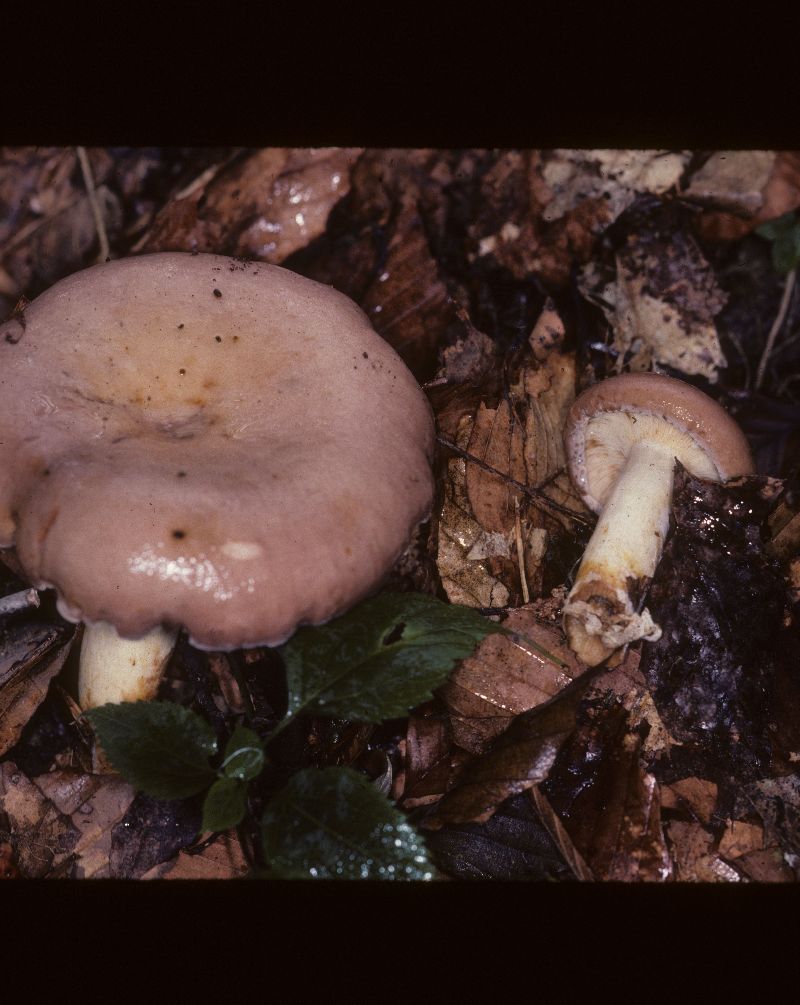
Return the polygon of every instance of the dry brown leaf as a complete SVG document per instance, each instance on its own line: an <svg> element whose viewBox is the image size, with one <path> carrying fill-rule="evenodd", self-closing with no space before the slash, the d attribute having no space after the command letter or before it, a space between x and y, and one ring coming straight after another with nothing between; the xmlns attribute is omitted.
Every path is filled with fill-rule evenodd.
<svg viewBox="0 0 800 1005"><path fill-rule="evenodd" d="M67 864L79 836L78 828L73 825L67 815L61 813L51 801L47 799L37 786L21 772L12 760L0 764L0 812L8 818L10 835L20 872L27 878L42 878Z"/></svg>
<svg viewBox="0 0 800 1005"><path fill-rule="evenodd" d="M483 754L495 739L509 727L516 716L548 701L585 670L567 646L561 629L540 619L538 605L535 603L509 613L503 623L504 627L521 635L513 638L500 634L492 634L483 641L473 655L460 663L438 693L449 708L455 744L476 755ZM530 640L553 654L562 664L554 663L532 647Z"/></svg>
<svg viewBox="0 0 800 1005"><path fill-rule="evenodd" d="M675 865L676 877L679 881L704 882L741 882L741 877L737 871L721 859L714 849L714 838L700 824L674 820L666 824L666 831Z"/></svg>
<svg viewBox="0 0 800 1005"><path fill-rule="evenodd" d="M110 874L109 863L113 828L125 815L135 796L135 789L117 776L93 775L73 770L56 770L34 778L33 782L43 795L62 813L70 818L71 825L78 831L71 853L70 875L74 878L107 878Z"/></svg>
<svg viewBox="0 0 800 1005"><path fill-rule="evenodd" d="M739 240L760 225L797 209L800 204L800 152L785 151L775 154L763 152L737 152L715 153L698 173L701 177L695 188L695 176L686 195L689 199L695 194L699 201L705 201L706 192L711 202L724 206L734 201L729 210L704 212L695 222L695 229L702 240L727 242ZM772 158L769 172L763 177L767 156ZM748 190L737 195L734 190L738 187ZM737 173L746 176L740 181L734 180ZM753 192L757 184L761 186L758 192Z"/></svg>
<svg viewBox="0 0 800 1005"><path fill-rule="evenodd" d="M576 520L583 521L587 512L567 476L562 432L565 416L575 397L575 366L573 356L560 351L565 328L549 299L529 339L528 351L509 386L509 394L490 406L486 401L497 397L495 390L487 387L485 399L473 392L434 397L440 431L464 456L449 461L444 488L444 503L437 526L437 563L445 590L452 602L485 607L498 607L521 602L542 592L545 558L554 536L574 536Z"/></svg>
<svg viewBox="0 0 800 1005"><path fill-rule="evenodd" d="M51 681L61 670L69 654L75 635L61 626L34 624L20 626L11 634L5 636L0 632L0 755L5 753L17 743L24 727L46 696Z"/></svg>
<svg viewBox="0 0 800 1005"><path fill-rule="evenodd" d="M788 864L781 849L774 846L763 850L757 850L744 854L736 860L736 866L744 872L751 881L762 883L789 882L796 882L800 877Z"/></svg>
<svg viewBox="0 0 800 1005"><path fill-rule="evenodd" d="M445 348L441 355L441 366L436 375L436 381L451 383L477 382L486 377L497 364L497 352L494 342L472 325L466 312L461 308L455 308L455 314L464 325L464 333L458 337L454 344Z"/></svg>
<svg viewBox="0 0 800 1005"><path fill-rule="evenodd" d="M728 212L743 215L754 215L764 204L764 191L774 168L776 153L772 151L741 150L737 151L721 151L713 153L701 168L692 175L689 186L682 194L682 198Z"/></svg>
<svg viewBox="0 0 800 1005"><path fill-rule="evenodd" d="M737 820L729 820L718 845L718 852L724 859L733 860L756 851L764 851L764 830L762 826Z"/></svg>
<svg viewBox="0 0 800 1005"><path fill-rule="evenodd" d="M145 879L162 878L173 880L195 880L208 879L217 880L242 879L249 873L249 867L244 857L236 832L232 830L221 835L212 843L199 852L193 853L182 850L175 859L155 867L141 878Z"/></svg>
<svg viewBox="0 0 800 1005"><path fill-rule="evenodd" d="M628 649L623 660L614 667L606 670L593 680L592 689L593 693L611 692L617 696L628 713L631 729L637 729L644 723L647 727L647 734L643 741L642 752L648 764L654 759L669 753L672 745L681 745L668 731L660 716L639 666L640 654L636 649Z"/></svg>
<svg viewBox="0 0 800 1005"><path fill-rule="evenodd" d="M575 150L561 149L545 155L541 173L544 180L553 194L543 213L545 220L551 222L576 209L584 200L601 198L607 202L610 224L632 203L638 194L648 193L659 195L677 187L689 159L689 153L652 150Z"/></svg>
<svg viewBox="0 0 800 1005"><path fill-rule="evenodd" d="M627 363L632 370L649 370L654 365L668 366L685 374L705 376L712 383L718 379L718 369L727 366L713 320L725 305L726 297L719 287L708 263L693 240L677 231L666 237L655 234L641 234L630 237L627 246L616 256L614 269L610 271L594 263L583 270L579 284L584 295L602 309L613 331L618 371Z"/></svg>
<svg viewBox="0 0 800 1005"><path fill-rule="evenodd" d="M709 780L692 777L688 777L668 784L661 784L661 795L662 807L670 809L687 809L701 824L708 825L711 821L717 804L718 794L718 786Z"/></svg>
<svg viewBox="0 0 800 1005"><path fill-rule="evenodd" d="M467 464L463 458L457 457L448 461L444 483L444 501L437 521L436 562L444 590L452 603L481 608L506 607L512 594L493 569L498 564L492 559L503 558L510 562L510 544L503 535L487 533L473 515L467 494L466 484ZM454 442L466 450L472 426L472 418L463 416Z"/></svg>
<svg viewBox="0 0 800 1005"><path fill-rule="evenodd" d="M469 755L454 748L451 723L447 716L435 716L425 717L412 715L409 721L405 743L403 807L408 809L437 802L454 783L460 772L469 759Z"/></svg>
<svg viewBox="0 0 800 1005"><path fill-rule="evenodd" d="M197 181L164 206L134 250L147 252L195 250L201 252L224 253L257 259L276 264L324 233L331 208L349 192L350 169L360 150L344 148L311 149L294 151L281 148L266 148L221 164L203 173Z"/></svg>
<svg viewBox="0 0 800 1005"><path fill-rule="evenodd" d="M417 202L417 193L412 189L403 194L385 254L384 266L359 301L376 331L395 349L419 381L431 380L436 370L438 351L444 329L457 321L456 305L449 295L431 251Z"/></svg>

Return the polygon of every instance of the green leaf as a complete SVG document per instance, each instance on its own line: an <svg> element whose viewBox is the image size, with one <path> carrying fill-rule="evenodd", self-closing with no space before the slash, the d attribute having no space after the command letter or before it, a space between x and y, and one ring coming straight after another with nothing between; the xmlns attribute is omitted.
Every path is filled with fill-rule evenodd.
<svg viewBox="0 0 800 1005"><path fill-rule="evenodd" d="M300 629L280 651L286 665L289 696L288 716L302 711L366 722L377 722L406 715L409 709L430 697L430 692L444 682L457 661L468 656L485 636L502 628L469 608L447 604L427 595L386 593L360 604L344 616L323 626Z"/></svg>
<svg viewBox="0 0 800 1005"><path fill-rule="evenodd" d="M155 798L170 799L187 797L203 790L215 780L217 774L209 765L209 757L217 752L217 741L209 724L190 710L170 702L127 702L118 704L106 704L86 712L104 752L114 769L139 790Z"/></svg>
<svg viewBox="0 0 800 1005"><path fill-rule="evenodd" d="M429 880L433 878L433 869L421 837L400 812L363 775L349 768L330 767L323 769L310 768L295 774L286 786L269 803L262 820L262 840L270 878L372 879L389 880Z"/></svg>
<svg viewBox="0 0 800 1005"><path fill-rule="evenodd" d="M244 817L246 810L247 787L245 782L228 777L218 779L211 787L204 799L201 831L224 831L236 826Z"/></svg>
<svg viewBox="0 0 800 1005"><path fill-rule="evenodd" d="M765 223L756 229L757 234L772 242L772 256L773 266L778 273L787 274L792 271L800 265L800 221L792 211L779 218Z"/></svg>
<svg viewBox="0 0 800 1005"><path fill-rule="evenodd" d="M239 724L235 729L225 748L224 759L221 767L227 777L232 779L247 780L256 779L263 769L265 761L262 742L255 732Z"/></svg>

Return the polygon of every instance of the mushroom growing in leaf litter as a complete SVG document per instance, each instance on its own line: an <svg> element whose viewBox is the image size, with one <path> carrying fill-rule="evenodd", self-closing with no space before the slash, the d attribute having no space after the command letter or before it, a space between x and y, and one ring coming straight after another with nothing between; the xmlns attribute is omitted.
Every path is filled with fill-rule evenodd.
<svg viewBox="0 0 800 1005"><path fill-rule="evenodd" d="M180 626L199 648L223 650L283 643L300 624L320 624L343 612L378 585L432 505L433 418L427 400L408 369L353 302L333 289L278 267L217 256L165 253L113 261L71 275L29 304L23 315L0 326L0 546L15 544L22 565L36 588L55 587L59 611L69 620L86 622L79 679L79 702L85 708L108 702L152 698Z"/></svg>
<svg viewBox="0 0 800 1005"><path fill-rule="evenodd" d="M638 609L660 558L668 528L675 463L677 459L693 476L717 482L754 473L751 453L743 433L721 406L693 386L676 379L648 372L615 376L595 384L577 397L569 413L564 434L571 478L584 501L599 517L563 609L564 625L571 648L587 666L597 665L622 646L639 639L656 641L662 633L647 609Z"/></svg>

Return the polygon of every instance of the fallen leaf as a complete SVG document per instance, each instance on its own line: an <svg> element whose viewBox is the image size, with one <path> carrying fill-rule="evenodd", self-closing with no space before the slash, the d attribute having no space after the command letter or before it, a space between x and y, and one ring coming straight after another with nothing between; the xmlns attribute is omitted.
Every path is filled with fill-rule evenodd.
<svg viewBox="0 0 800 1005"><path fill-rule="evenodd" d="M4 813L9 822L9 833L20 872L25 878L42 878L67 864L79 836L78 828L44 795L36 785L19 770L13 761L6 761L0 765L0 813Z"/></svg>
<svg viewBox="0 0 800 1005"><path fill-rule="evenodd" d="M18 742L24 728L46 696L52 679L60 672L68 656L75 636L71 629L51 624L33 623L0 630L0 755L5 753Z"/></svg>
<svg viewBox="0 0 800 1005"><path fill-rule="evenodd" d="M715 850L714 837L696 822L670 821L665 827L675 865L676 879L686 882L740 882L741 878L738 872L722 860Z"/></svg>
<svg viewBox="0 0 800 1005"><path fill-rule="evenodd" d="M772 847L759 851L752 851L736 859L736 866L743 871L751 881L760 883L797 882L800 877L797 871L792 869L787 862L782 851L777 847Z"/></svg>
<svg viewBox="0 0 800 1005"><path fill-rule="evenodd" d="M697 174L700 176L695 186L695 175L685 196L703 203L707 202L715 207L699 215L694 224L698 236L708 242L729 242L739 240L762 224L791 212L800 207L800 153L787 151L777 153L753 151L715 152ZM772 159L767 173L767 157ZM726 208L717 210L716 204Z"/></svg>
<svg viewBox="0 0 800 1005"><path fill-rule="evenodd" d="M756 851L762 851L764 843L764 829L759 825L736 820L728 820L725 830L718 844L718 852L724 859L733 860Z"/></svg>
<svg viewBox="0 0 800 1005"><path fill-rule="evenodd" d="M596 879L663 882L671 877L672 867L661 826L659 788L655 778L645 768L642 758L644 727L631 731L627 711L614 697L601 701L590 698L581 710L578 727L563 747L542 789Z"/></svg>
<svg viewBox="0 0 800 1005"><path fill-rule="evenodd" d="M766 847L780 846L782 850L791 854L800 861L800 774L792 774L774 778L764 778L742 786L737 796L734 813L738 817L748 816L754 812L760 816L764 826L764 843Z"/></svg>
<svg viewBox="0 0 800 1005"><path fill-rule="evenodd" d="M550 835L530 806L523 798L508 800L491 819L483 823L467 823L449 826L429 834L427 841L439 867L454 879L467 880L535 881L570 879L570 871Z"/></svg>
<svg viewBox="0 0 800 1005"><path fill-rule="evenodd" d="M547 778L561 746L574 729L576 712L586 685L578 683L561 692L556 698L516 717L487 753L468 764L454 785L422 825L433 830L452 823L479 822L489 819L503 800L527 790Z"/></svg>
<svg viewBox="0 0 800 1005"><path fill-rule="evenodd" d="M680 810L685 809L703 825L710 824L716 808L718 797L718 786L713 782L704 779L693 777L687 777L668 784L662 782L661 789L661 800L663 808Z"/></svg>
<svg viewBox="0 0 800 1005"><path fill-rule="evenodd" d="M547 830L576 879L583 881L591 881L595 878L582 856L573 843L566 829L539 786L535 784L530 791L530 797L542 823Z"/></svg>
<svg viewBox="0 0 800 1005"><path fill-rule="evenodd" d="M502 624L505 629L520 633L514 637L499 633L484 639L473 655L460 662L438 693L449 710L454 743L475 755L484 754L496 737L507 730L516 716L548 701L585 670L568 647L560 629L542 620L535 603L509 613ZM530 639L561 661L555 664L531 646Z"/></svg>
<svg viewBox="0 0 800 1005"><path fill-rule="evenodd" d="M552 222L575 210L584 200L601 198L607 202L608 222L612 222L633 203L637 195L646 193L660 195L676 188L689 161L689 153L657 150L564 150L553 151L545 157L542 169L542 177L553 194L543 213L545 221Z"/></svg>
<svg viewBox="0 0 800 1005"><path fill-rule="evenodd" d="M245 878L250 870L243 854L235 831L230 831L218 836L215 840L200 851L181 850L175 859L155 867L149 872L144 874L143 879L162 878L173 880L199 880L203 879L222 880Z"/></svg>
<svg viewBox="0 0 800 1005"><path fill-rule="evenodd" d="M437 802L454 783L464 766L470 759L469 754L454 747L451 722L448 715L436 715L425 717L412 715L409 720L405 744L404 770L405 774L401 803L404 810Z"/></svg>
<svg viewBox="0 0 800 1005"><path fill-rule="evenodd" d="M616 255L612 267L594 261L581 272L578 285L585 297L602 309L612 329L618 373L626 363L631 370L649 370L654 364L670 367L686 375L701 375L713 383L718 379L718 370L727 365L713 319L725 305L726 297L718 285L711 268L693 239L682 231L671 230L667 233L644 229L629 236L627 244Z"/></svg>
<svg viewBox="0 0 800 1005"><path fill-rule="evenodd" d="M229 254L277 264L324 233L331 208L348 193L350 169L360 151L346 148L307 149L294 151L282 148L267 148L248 153L236 152L201 175L196 183L167 202L134 250L150 253L158 251L193 251Z"/></svg>
<svg viewBox="0 0 800 1005"><path fill-rule="evenodd" d="M33 782L43 795L62 813L70 818L70 824L79 832L71 848L69 874L73 879L106 878L110 875L110 857L113 829L129 809L136 794L133 787L117 777L92 775L77 771L57 770L34 778Z"/></svg>
<svg viewBox="0 0 800 1005"><path fill-rule="evenodd" d="M154 867L173 858L180 850L192 844L198 834L201 818L201 810L197 799L179 800L157 800L140 793L136 797L123 817L112 829L111 851L109 857L110 878L123 879L140 878Z"/></svg>

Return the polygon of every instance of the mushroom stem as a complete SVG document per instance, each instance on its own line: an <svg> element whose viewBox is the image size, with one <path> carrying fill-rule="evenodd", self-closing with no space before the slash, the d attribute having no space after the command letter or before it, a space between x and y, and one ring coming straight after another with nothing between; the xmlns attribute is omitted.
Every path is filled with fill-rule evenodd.
<svg viewBox="0 0 800 1005"><path fill-rule="evenodd" d="M78 699L80 707L84 710L105 704L154 699L165 667L174 648L178 630L159 627L137 640L122 639L111 624L104 622L85 625L79 664Z"/></svg>
<svg viewBox="0 0 800 1005"><path fill-rule="evenodd" d="M638 443L633 445L625 466L602 511L579 568L575 582L564 606L564 626L571 648L589 666L597 665L622 645L643 638L655 642L662 633L646 608L639 613L637 607L659 561L668 528L675 459L671 450L652 444Z"/></svg>

